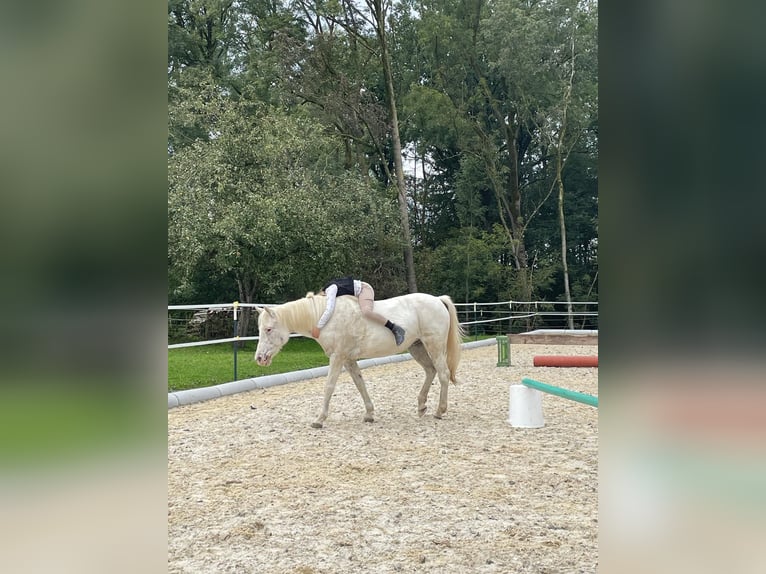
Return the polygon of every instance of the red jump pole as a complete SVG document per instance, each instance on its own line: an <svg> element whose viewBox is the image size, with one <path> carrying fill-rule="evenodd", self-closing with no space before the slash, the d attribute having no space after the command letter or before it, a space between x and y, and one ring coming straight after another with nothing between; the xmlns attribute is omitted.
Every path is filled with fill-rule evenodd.
<svg viewBox="0 0 766 574"><path fill-rule="evenodd" d="M534 356L533 361L533 365L537 367L598 367L598 356L557 356Z"/></svg>

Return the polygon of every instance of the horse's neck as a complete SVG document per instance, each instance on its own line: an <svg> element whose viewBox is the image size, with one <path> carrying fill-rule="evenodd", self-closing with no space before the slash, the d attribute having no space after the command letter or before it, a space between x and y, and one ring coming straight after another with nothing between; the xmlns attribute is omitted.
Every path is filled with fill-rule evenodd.
<svg viewBox="0 0 766 574"><path fill-rule="evenodd" d="M310 333L312 328L316 323L322 311L317 314L317 306L312 298L305 298L286 303L281 306L280 318L291 332L300 333ZM322 297L321 305L324 310L324 297Z"/></svg>

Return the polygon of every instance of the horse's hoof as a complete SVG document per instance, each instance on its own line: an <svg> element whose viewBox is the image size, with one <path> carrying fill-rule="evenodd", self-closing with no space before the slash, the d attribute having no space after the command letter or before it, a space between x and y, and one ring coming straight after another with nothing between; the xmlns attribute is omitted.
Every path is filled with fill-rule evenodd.
<svg viewBox="0 0 766 574"><path fill-rule="evenodd" d="M437 412L437 413L434 414L434 418L442 420L442 414Z"/></svg>
<svg viewBox="0 0 766 574"><path fill-rule="evenodd" d="M320 422L313 422L312 424L311 422L311 427L314 428L319 429L323 428L323 424Z"/></svg>
<svg viewBox="0 0 766 574"><path fill-rule="evenodd" d="M418 415L421 417L426 413L427 407L424 406L424 407L418 409Z"/></svg>
<svg viewBox="0 0 766 574"><path fill-rule="evenodd" d="M371 416L365 416L363 420L364 420L364 422L370 423L374 422L374 418Z"/></svg>

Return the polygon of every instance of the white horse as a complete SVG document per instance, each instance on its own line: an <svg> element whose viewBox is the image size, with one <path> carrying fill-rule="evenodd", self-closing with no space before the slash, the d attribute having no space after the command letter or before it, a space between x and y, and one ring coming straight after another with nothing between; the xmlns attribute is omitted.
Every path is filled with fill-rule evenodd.
<svg viewBox="0 0 766 574"><path fill-rule="evenodd" d="M446 412L449 381L456 382L456 372L460 358L463 331L458 321L455 307L449 296L437 297L420 292L374 302L374 309L406 330L406 337L401 347L397 347L392 333L385 327L363 317L355 296L342 296L337 298L334 312L317 340L330 360L328 377L325 385L322 409L312 427L321 429L328 414L329 403L334 391L337 379L343 367L348 371L363 399L366 411L364 422L374 421L374 409L356 359L379 357L394 354L406 347L425 371L425 380L418 396L418 413L422 416L426 410L426 400L434 377L437 373L441 386L439 403L434 416L439 419ZM260 366L266 366L288 341L290 333L297 333L308 337L324 311L326 300L325 296L308 293L305 298L272 307L258 308L259 340L254 359Z"/></svg>

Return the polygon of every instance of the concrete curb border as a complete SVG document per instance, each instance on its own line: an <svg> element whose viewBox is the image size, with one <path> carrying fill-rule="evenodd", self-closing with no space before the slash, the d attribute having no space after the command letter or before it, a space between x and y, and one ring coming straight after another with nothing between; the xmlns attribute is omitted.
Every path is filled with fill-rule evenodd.
<svg viewBox="0 0 766 574"><path fill-rule="evenodd" d="M330 367L315 368L239 380L208 387L175 391L168 393L168 410L176 407L218 398L243 392L315 378L326 376ZM412 356L408 353L357 361L362 370L368 367L411 360ZM485 339L461 344L462 349L469 349L497 344L495 339Z"/></svg>

